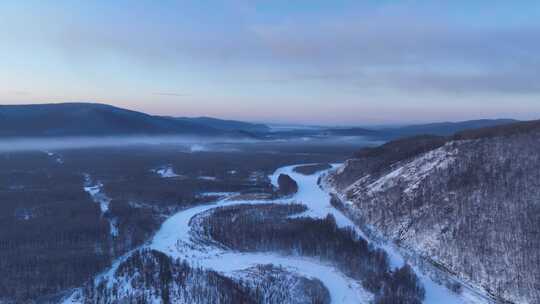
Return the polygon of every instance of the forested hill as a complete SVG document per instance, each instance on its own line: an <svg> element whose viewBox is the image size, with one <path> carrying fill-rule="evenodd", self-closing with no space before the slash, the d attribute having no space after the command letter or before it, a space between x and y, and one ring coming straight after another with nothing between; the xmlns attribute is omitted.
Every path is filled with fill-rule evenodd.
<svg viewBox="0 0 540 304"><path fill-rule="evenodd" d="M387 141L408 138L414 136L422 136L426 135L439 136L452 136L457 133L464 132L471 129L486 128L497 126L503 126L517 122L516 120L508 119L483 119L481 120L475 120L456 122L442 122L413 125L386 127L329 127L299 128L298 129L292 128L285 130L274 132L270 132L266 134L274 138L279 137L285 138L300 137L313 137L317 138L332 137L361 137L381 141Z"/></svg>
<svg viewBox="0 0 540 304"><path fill-rule="evenodd" d="M410 125L399 127L381 129L380 132L384 133L384 136L389 139L395 139L408 137L418 135L427 135L450 136L462 131L481 128L487 128L497 126L506 125L518 122L517 120L509 119L480 119L478 120L472 120L456 122L440 122L424 124Z"/></svg>
<svg viewBox="0 0 540 304"><path fill-rule="evenodd" d="M56 104L10 105L0 105L0 137L44 137L67 136L103 136L136 135L183 135L206 136L236 136L245 135L241 127L238 129L222 128L218 122L222 120L212 120L213 124L204 123L196 119L177 119L166 117L156 116L103 104L89 103L60 103Z"/></svg>
<svg viewBox="0 0 540 304"><path fill-rule="evenodd" d="M164 135L216 136L256 138L261 139L286 139L304 137L322 138L333 137L365 137L375 140L385 140L401 138L413 135L429 135L447 136L468 128L501 125L507 124L513 120L501 119L429 124L380 129L352 128L334 128L322 127L310 129L295 128L285 131L276 131L263 124L221 119L209 117L180 117L158 116L116 107L107 104L89 103L52 103L50 104L13 105L0 105L0 138L29 137L100 136Z"/></svg>
<svg viewBox="0 0 540 304"><path fill-rule="evenodd" d="M340 170L328 180L343 198L352 202L347 208L351 215L360 223L370 224L386 237L461 279L490 294L497 299L517 303L540 303L540 209L540 121L532 121L501 126L464 131L450 137L422 136L390 142L380 147L362 150Z"/></svg>
<svg viewBox="0 0 540 304"><path fill-rule="evenodd" d="M240 131L258 133L265 133L270 131L270 129L267 125L258 123L253 123L234 120L229 120L221 119L210 117L180 117L174 119L181 121L198 124L209 127L222 130L231 131Z"/></svg>

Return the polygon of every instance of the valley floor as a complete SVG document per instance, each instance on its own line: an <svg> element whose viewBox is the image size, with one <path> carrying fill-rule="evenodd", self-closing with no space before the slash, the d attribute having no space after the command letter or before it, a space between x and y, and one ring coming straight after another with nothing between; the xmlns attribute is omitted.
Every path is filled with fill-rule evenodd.
<svg viewBox="0 0 540 304"><path fill-rule="evenodd" d="M370 303L374 296L364 289L360 283L344 274L331 264L325 263L317 259L298 256L285 256L275 253L248 253L231 250L218 245L206 242L201 242L194 231L197 225L196 216L219 207L232 206L242 204L268 204L269 200L238 200L233 196L207 205L199 206L180 211L165 221L152 239L142 247L159 251L173 258L178 258L187 262L192 265L216 271L228 277L242 277L245 270L259 264L271 264L282 267L299 275L320 280L329 291L332 303ZM320 178L326 171L319 172L312 175L304 175L293 171L295 166L287 166L276 170L274 174L269 177L276 187L279 174L289 174L298 184L299 191L291 197L270 202L279 204L301 203L308 207L307 211L299 215L316 218L323 218L330 214L334 216L338 227L353 227L358 234L367 239L363 233L345 216L330 204L330 195L319 186L318 182ZM432 304L477 303L475 299L467 299L451 292L446 288L435 283L422 274L418 275L426 291L424 303ZM112 283L115 271L123 260L130 256L129 252L115 262L111 268L95 279ZM390 246L382 247L388 253L391 267L396 268L402 266L404 262L403 258L394 250ZM81 303L80 290L75 292L63 303ZM124 284L124 293L129 293L130 284Z"/></svg>

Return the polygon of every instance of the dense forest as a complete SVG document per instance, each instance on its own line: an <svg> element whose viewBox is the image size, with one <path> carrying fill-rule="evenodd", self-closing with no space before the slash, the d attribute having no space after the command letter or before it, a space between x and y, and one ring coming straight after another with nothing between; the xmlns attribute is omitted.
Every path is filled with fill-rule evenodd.
<svg viewBox="0 0 540 304"><path fill-rule="evenodd" d="M298 166L294 168L294 172L300 173L304 175L311 175L316 173L320 171L326 170L331 168L331 165L327 163L322 163L320 164L312 164L308 165Z"/></svg>
<svg viewBox="0 0 540 304"><path fill-rule="evenodd" d="M0 153L0 255L0 301L17 302L53 297L64 290L82 285L85 281L109 266L112 260L148 240L164 220L176 211L215 200L214 196L205 193L266 193L271 196L274 190L266 176L278 167L299 162L313 162L334 160L350 152L317 153L310 155L296 153L301 147L288 147L293 152L271 153L264 152L271 147L266 145L258 148L250 147L250 152L243 152L239 146L233 154L228 146L208 152L191 153L188 146L142 146L94 149ZM109 201L107 212L102 212L99 205L85 188L89 184L102 184L100 191ZM165 178L156 173L156 168L169 167L177 176ZM119 233L115 236L111 231L111 222L115 223ZM201 179L201 175L214 178Z"/></svg>
<svg viewBox="0 0 540 304"><path fill-rule="evenodd" d="M295 255L312 257L333 263L343 272L349 276L361 281L366 289L375 294L376 304L394 303L395 299L399 299L400 303L421 303L424 296L424 291L414 273L408 266L393 271L389 268L387 255L381 250L372 248L367 241L361 238L350 228L338 228L334 218L330 215L323 219L318 219L302 217L290 217L306 210L304 205L263 204L265 205L239 205L214 209L203 215L197 223L203 235L232 249L251 252L279 252L286 255Z"/></svg>
<svg viewBox="0 0 540 304"><path fill-rule="evenodd" d="M329 304L330 300L327 289L318 281L299 277L284 270L270 265L259 265L245 271L244 279L232 279L215 272L192 266L183 261L173 259L158 251L143 249L133 253L117 267L113 274L101 277L96 281L89 281L79 292L75 297L83 298L87 304L124 303L183 303L204 304L208 303L235 304L254 304L258 303L277 304L283 303L300 304Z"/></svg>
<svg viewBox="0 0 540 304"><path fill-rule="evenodd" d="M278 177L278 194L282 196L289 196L295 194L298 190L298 185L295 180L290 177L289 175L285 174L280 174Z"/></svg>

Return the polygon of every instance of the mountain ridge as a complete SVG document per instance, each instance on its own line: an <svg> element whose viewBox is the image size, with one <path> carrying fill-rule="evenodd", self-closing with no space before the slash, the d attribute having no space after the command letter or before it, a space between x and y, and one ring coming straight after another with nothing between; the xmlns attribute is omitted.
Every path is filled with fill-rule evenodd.
<svg viewBox="0 0 540 304"><path fill-rule="evenodd" d="M0 105L0 137L40 137L93 136L156 135L185 135L208 136L246 136L249 135L241 130L223 129L187 119L183 120L177 120L173 118L153 115L100 103L51 103L49 104L7 105Z"/></svg>
<svg viewBox="0 0 540 304"><path fill-rule="evenodd" d="M344 207L347 213L358 223L372 227L386 239L423 260L447 271L461 281L469 283L494 298L499 303L537 303L540 299L540 280L538 264L540 244L537 224L540 220L540 192L538 187L540 160L540 121L532 121L464 131L449 137L421 136L394 141L377 148L364 149L328 178L328 182L347 203Z"/></svg>
<svg viewBox="0 0 540 304"><path fill-rule="evenodd" d="M215 128L220 129L231 131L241 131L263 133L270 131L270 127L264 124L260 123L254 123L242 121L226 119L221 119L213 117L203 116L197 117L174 117L174 119L182 121L187 121Z"/></svg>
<svg viewBox="0 0 540 304"><path fill-rule="evenodd" d="M19 137L111 136L138 135L189 135L214 137L219 136L226 136L268 139L276 139L306 137L316 138L337 136L346 137L362 137L380 140L392 140L417 135L429 135L448 136L475 127L487 127L498 126L517 122L510 119L489 119L435 123L378 129L373 129L362 127L323 127L311 129L293 129L285 131L275 131L266 124L222 119L211 117L177 117L153 115L100 103L69 102L65 103L32 104L18 105L0 105L0 137L8 138Z"/></svg>

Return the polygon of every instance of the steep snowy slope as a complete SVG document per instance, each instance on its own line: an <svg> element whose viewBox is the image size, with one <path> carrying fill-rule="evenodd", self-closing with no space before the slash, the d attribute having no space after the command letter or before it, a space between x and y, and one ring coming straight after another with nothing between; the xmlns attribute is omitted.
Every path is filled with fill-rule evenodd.
<svg viewBox="0 0 540 304"><path fill-rule="evenodd" d="M540 126L530 123L513 126L467 132L452 138L419 138L399 143L392 143L378 149L359 153L358 158L350 160L327 180L334 188L345 203L344 207L354 220L408 251L422 257L426 261L489 294L497 301L508 301L516 303L540 303ZM459 291L459 284L452 287Z"/></svg>

